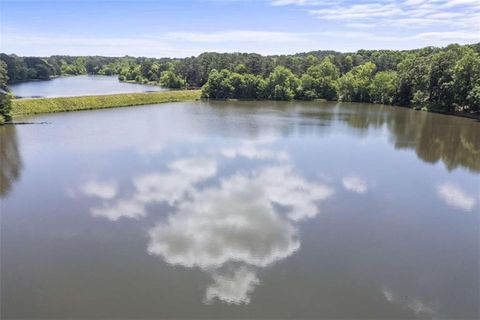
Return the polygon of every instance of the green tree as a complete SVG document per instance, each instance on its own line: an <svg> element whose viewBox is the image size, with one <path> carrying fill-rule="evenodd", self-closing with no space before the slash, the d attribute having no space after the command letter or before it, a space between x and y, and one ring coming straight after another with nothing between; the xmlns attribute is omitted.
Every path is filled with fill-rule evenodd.
<svg viewBox="0 0 480 320"><path fill-rule="evenodd" d="M466 109L479 110L479 105L475 98L476 93L473 89L480 87L480 55L472 49L468 48L465 48L461 59L456 62L453 68L453 82L452 91L454 94L454 103L457 108L461 110Z"/></svg>
<svg viewBox="0 0 480 320"><path fill-rule="evenodd" d="M11 100L12 96L8 89L7 85L8 79L7 70L7 66L4 61L0 61L0 124L2 124L6 121L12 120L10 114L11 108Z"/></svg>
<svg viewBox="0 0 480 320"><path fill-rule="evenodd" d="M282 66L277 66L269 76L267 80L266 91L267 89L268 98L275 100L291 100L295 97L297 90L301 84L299 79L293 74L291 70Z"/></svg>
<svg viewBox="0 0 480 320"><path fill-rule="evenodd" d="M461 48L457 45L449 46L446 51L443 51L433 55L430 59L431 66L429 78L430 78L429 95L429 108L440 109L446 111L453 111L454 109L455 96L454 91L454 67L456 62L461 59Z"/></svg>
<svg viewBox="0 0 480 320"><path fill-rule="evenodd" d="M246 65L242 63L237 65L236 65L234 69L235 74L236 73L243 74L247 73L248 70L246 66L244 66Z"/></svg>
<svg viewBox="0 0 480 320"><path fill-rule="evenodd" d="M373 80L376 67L374 63L368 62L353 68L350 72L349 72L339 79L339 97L345 101L366 102L370 102L369 87Z"/></svg>
<svg viewBox="0 0 480 320"><path fill-rule="evenodd" d="M218 71L214 68L209 74L207 83L203 86L202 91L202 97L206 98L217 99L229 99L234 91L234 87L231 84L230 80L231 72L225 69Z"/></svg>
<svg viewBox="0 0 480 320"><path fill-rule="evenodd" d="M428 57L419 56L418 53L409 53L404 58L397 66L397 70L399 77L398 105L410 106L413 100L414 94L422 96L422 100L426 99L429 100L430 92L430 75L431 65Z"/></svg>
<svg viewBox="0 0 480 320"><path fill-rule="evenodd" d="M243 94L244 98L249 99L262 99L266 98L266 81L261 76L257 76L252 74L245 74L244 77L244 92Z"/></svg>
<svg viewBox="0 0 480 320"><path fill-rule="evenodd" d="M394 71L383 71L376 74L372 82L369 87L371 102L377 103L388 104L393 104L396 100L399 87L399 79L397 73Z"/></svg>
<svg viewBox="0 0 480 320"><path fill-rule="evenodd" d="M476 112L480 112L480 83L477 83L469 92L469 93L467 97L467 102L470 107L471 110Z"/></svg>
<svg viewBox="0 0 480 320"><path fill-rule="evenodd" d="M174 88L178 89L180 88L184 88L186 84L186 81L169 69L168 71L166 71L162 72L160 79L160 85L164 87L170 88Z"/></svg>
<svg viewBox="0 0 480 320"><path fill-rule="evenodd" d="M312 100L318 98L318 96L316 90L316 82L314 78L310 75L308 74L303 74L300 80L301 85L300 86L297 91L296 99L308 100Z"/></svg>
<svg viewBox="0 0 480 320"><path fill-rule="evenodd" d="M312 88L314 92L317 97L329 100L334 100L337 95L337 81L339 77L340 73L339 68L332 63L332 57L326 57L319 65L313 66L308 69L307 73L313 81Z"/></svg>

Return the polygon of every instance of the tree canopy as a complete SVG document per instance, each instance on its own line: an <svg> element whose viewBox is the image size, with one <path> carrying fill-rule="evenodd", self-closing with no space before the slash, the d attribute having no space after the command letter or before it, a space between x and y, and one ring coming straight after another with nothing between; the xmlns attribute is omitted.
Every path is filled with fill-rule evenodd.
<svg viewBox="0 0 480 320"><path fill-rule="evenodd" d="M132 57L109 57L93 56L87 57L53 56L46 58L0 54L0 60L5 61L9 83L31 79L47 79L53 76L69 74L91 74L118 75L120 80L156 83L169 88L203 88L203 97L215 99L272 99L281 100L302 99L306 100L317 99L380 103L446 111L480 112L480 44L466 45L453 44L444 48L427 47L422 49L398 51L386 50L360 50L354 53L341 53L333 51L314 51L300 54L263 56L258 54L236 53L206 53L184 59Z"/></svg>

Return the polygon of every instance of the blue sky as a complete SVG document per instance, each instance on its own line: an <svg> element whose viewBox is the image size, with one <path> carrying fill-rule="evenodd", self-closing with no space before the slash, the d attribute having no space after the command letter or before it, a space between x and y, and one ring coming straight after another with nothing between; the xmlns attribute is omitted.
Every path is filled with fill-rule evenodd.
<svg viewBox="0 0 480 320"><path fill-rule="evenodd" d="M411 49L430 45L441 46L451 43L471 43L480 42L480 0L385 0L381 1L321 0L170 0L163 1L145 0L58 0L54 1L34 0L0 0L0 52L46 56L54 54L119 56L126 55L158 57L182 57L196 55L205 51L230 52L255 52L263 54L282 54L318 50L355 51L359 49Z"/></svg>

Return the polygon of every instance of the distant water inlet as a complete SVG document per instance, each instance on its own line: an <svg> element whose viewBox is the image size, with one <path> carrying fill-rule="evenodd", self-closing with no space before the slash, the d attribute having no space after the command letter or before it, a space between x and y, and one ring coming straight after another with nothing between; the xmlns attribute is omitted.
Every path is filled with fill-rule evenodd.
<svg viewBox="0 0 480 320"><path fill-rule="evenodd" d="M81 96L92 95L147 92L156 91L163 91L168 90L158 86L133 83L120 82L116 76L86 75L80 76L74 76L60 77L44 81L35 81L23 82L10 85L10 89L16 97L21 98L56 97Z"/></svg>

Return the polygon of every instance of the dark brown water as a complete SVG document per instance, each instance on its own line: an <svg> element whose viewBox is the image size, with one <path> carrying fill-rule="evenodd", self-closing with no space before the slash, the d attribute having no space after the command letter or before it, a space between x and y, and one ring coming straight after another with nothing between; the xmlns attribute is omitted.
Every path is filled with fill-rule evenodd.
<svg viewBox="0 0 480 320"><path fill-rule="evenodd" d="M28 120L49 122L45 125L4 126L0 128L1 146L1 318L316 318L359 318L377 319L446 318L479 318L479 231L480 123L468 119L367 104L243 102L195 102L37 116Z"/></svg>

